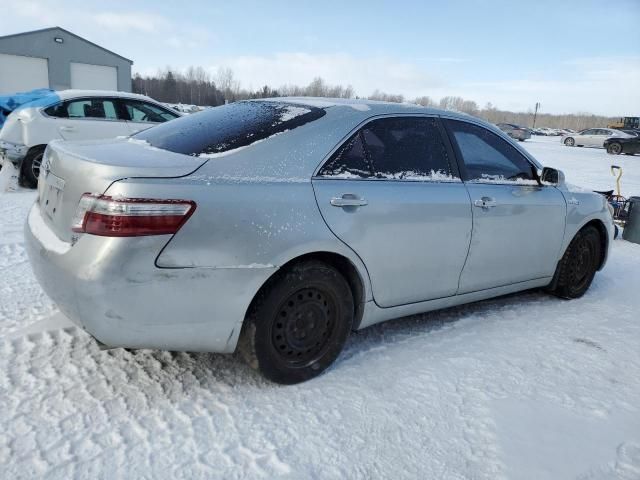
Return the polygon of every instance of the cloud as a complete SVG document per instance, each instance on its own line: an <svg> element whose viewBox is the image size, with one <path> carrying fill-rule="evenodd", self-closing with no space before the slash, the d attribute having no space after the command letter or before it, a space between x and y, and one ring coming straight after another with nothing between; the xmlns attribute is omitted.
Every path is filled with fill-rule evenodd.
<svg viewBox="0 0 640 480"><path fill-rule="evenodd" d="M467 82L458 86L459 95L471 98L481 104L491 102L501 108L513 110L525 111L532 108L537 101L541 101L543 110L550 113L585 112L612 116L637 114L640 109L640 91L637 87L640 83L640 57L599 57L595 58L578 58L565 61L543 73L526 78L485 82Z"/></svg>
<svg viewBox="0 0 640 480"><path fill-rule="evenodd" d="M171 27L171 23L165 18L157 14L146 12L128 12L124 13L108 12L102 12L93 15L92 20L99 26L117 32L138 31L136 32L151 33L161 31L166 31Z"/></svg>
<svg viewBox="0 0 640 480"><path fill-rule="evenodd" d="M352 85L359 95L367 95L378 89L389 92L411 94L433 88L440 88L445 85L444 80L413 63L403 62L385 57L360 58L344 53L313 54L301 52L294 52L260 56L242 56L221 58L208 68L214 74L221 66L232 69L237 79L246 87L258 88L264 84L276 87L289 84L306 85L319 76L330 84Z"/></svg>

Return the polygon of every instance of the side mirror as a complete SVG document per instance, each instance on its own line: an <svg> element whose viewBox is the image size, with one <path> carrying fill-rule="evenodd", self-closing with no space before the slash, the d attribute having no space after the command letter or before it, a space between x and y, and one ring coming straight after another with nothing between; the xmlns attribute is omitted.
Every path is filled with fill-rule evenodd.
<svg viewBox="0 0 640 480"><path fill-rule="evenodd" d="M549 167L544 167L542 171L541 177L541 181L545 183L556 185L560 185L564 183L565 179L564 174L562 171Z"/></svg>

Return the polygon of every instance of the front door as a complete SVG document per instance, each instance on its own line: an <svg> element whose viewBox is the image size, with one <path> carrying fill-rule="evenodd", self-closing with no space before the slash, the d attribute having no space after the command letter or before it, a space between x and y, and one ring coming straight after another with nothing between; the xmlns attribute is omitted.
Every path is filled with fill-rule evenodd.
<svg viewBox="0 0 640 480"><path fill-rule="evenodd" d="M137 100L127 99L123 99L119 101L124 108L124 112L129 122L127 122L130 134L134 134L158 124L177 118L178 115L148 102Z"/></svg>
<svg viewBox="0 0 640 480"><path fill-rule="evenodd" d="M471 232L471 209L467 190L459 177L452 153L443 143L438 118L402 116L382 118L369 122L334 153L313 179L313 186L322 216L333 233L356 252L365 264L371 280L374 299L379 306L389 307L454 295L457 291L459 278L468 250Z"/></svg>
<svg viewBox="0 0 640 480"><path fill-rule="evenodd" d="M524 155L506 141L484 127L467 122L446 120L463 162L463 174L473 207L473 230L469 254L460 279L459 294L482 290L552 276L554 272L565 229L566 204L562 193L553 186L540 186L535 178L532 165Z"/></svg>

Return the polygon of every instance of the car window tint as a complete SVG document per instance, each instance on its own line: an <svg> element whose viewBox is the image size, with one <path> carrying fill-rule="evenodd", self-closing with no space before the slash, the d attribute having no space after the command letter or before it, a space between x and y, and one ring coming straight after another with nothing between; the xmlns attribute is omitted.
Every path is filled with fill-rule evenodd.
<svg viewBox="0 0 640 480"><path fill-rule="evenodd" d="M362 130L364 142L376 177L381 178L404 179L442 179L453 178L448 154L435 119L420 117L396 117L375 120L367 124Z"/></svg>
<svg viewBox="0 0 640 480"><path fill-rule="evenodd" d="M531 165L526 158L507 142L487 129L467 122L447 120L449 126L462 155L467 174L468 180L473 181L482 181L497 182L523 180L534 180L532 169Z"/></svg>
<svg viewBox="0 0 640 480"><path fill-rule="evenodd" d="M45 114L51 117L62 118L68 118L67 105L64 103L58 103L47 108L43 110Z"/></svg>
<svg viewBox="0 0 640 480"><path fill-rule="evenodd" d="M97 98L91 98L66 102L66 109L68 118L83 118L92 119L90 118L117 120L117 116L114 102L115 101Z"/></svg>
<svg viewBox="0 0 640 480"><path fill-rule="evenodd" d="M160 123L177 118L178 118L178 115L163 109L155 105L146 102L131 100L122 100L122 102L125 106L128 116L131 121L145 123Z"/></svg>
<svg viewBox="0 0 640 480"><path fill-rule="evenodd" d="M370 177L372 173L369 163L366 157L361 133L357 132L335 152L320 170L318 176L347 178L358 177Z"/></svg>
<svg viewBox="0 0 640 480"><path fill-rule="evenodd" d="M325 109L304 105L298 105L276 101L242 101L209 109L182 117L136 134L133 137L146 141L155 147L179 153L196 156L206 154L215 154L239 148L280 133L297 128L320 118L326 114Z"/></svg>
<svg viewBox="0 0 640 480"><path fill-rule="evenodd" d="M593 135L597 132L593 129L589 129L581 132L580 135Z"/></svg>

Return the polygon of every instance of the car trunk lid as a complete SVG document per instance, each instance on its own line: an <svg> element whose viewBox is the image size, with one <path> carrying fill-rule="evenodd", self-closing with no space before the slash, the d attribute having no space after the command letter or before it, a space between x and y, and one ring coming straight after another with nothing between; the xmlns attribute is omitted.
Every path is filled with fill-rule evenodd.
<svg viewBox="0 0 640 480"><path fill-rule="evenodd" d="M84 193L103 194L114 181L126 178L168 178L185 176L192 173L205 163L206 159L179 154L152 147L143 142L132 139L118 139L107 141L95 141L67 143L56 141L50 143L43 159L38 186L38 201L44 221L62 241L71 242L73 234L71 226L80 199Z"/></svg>

